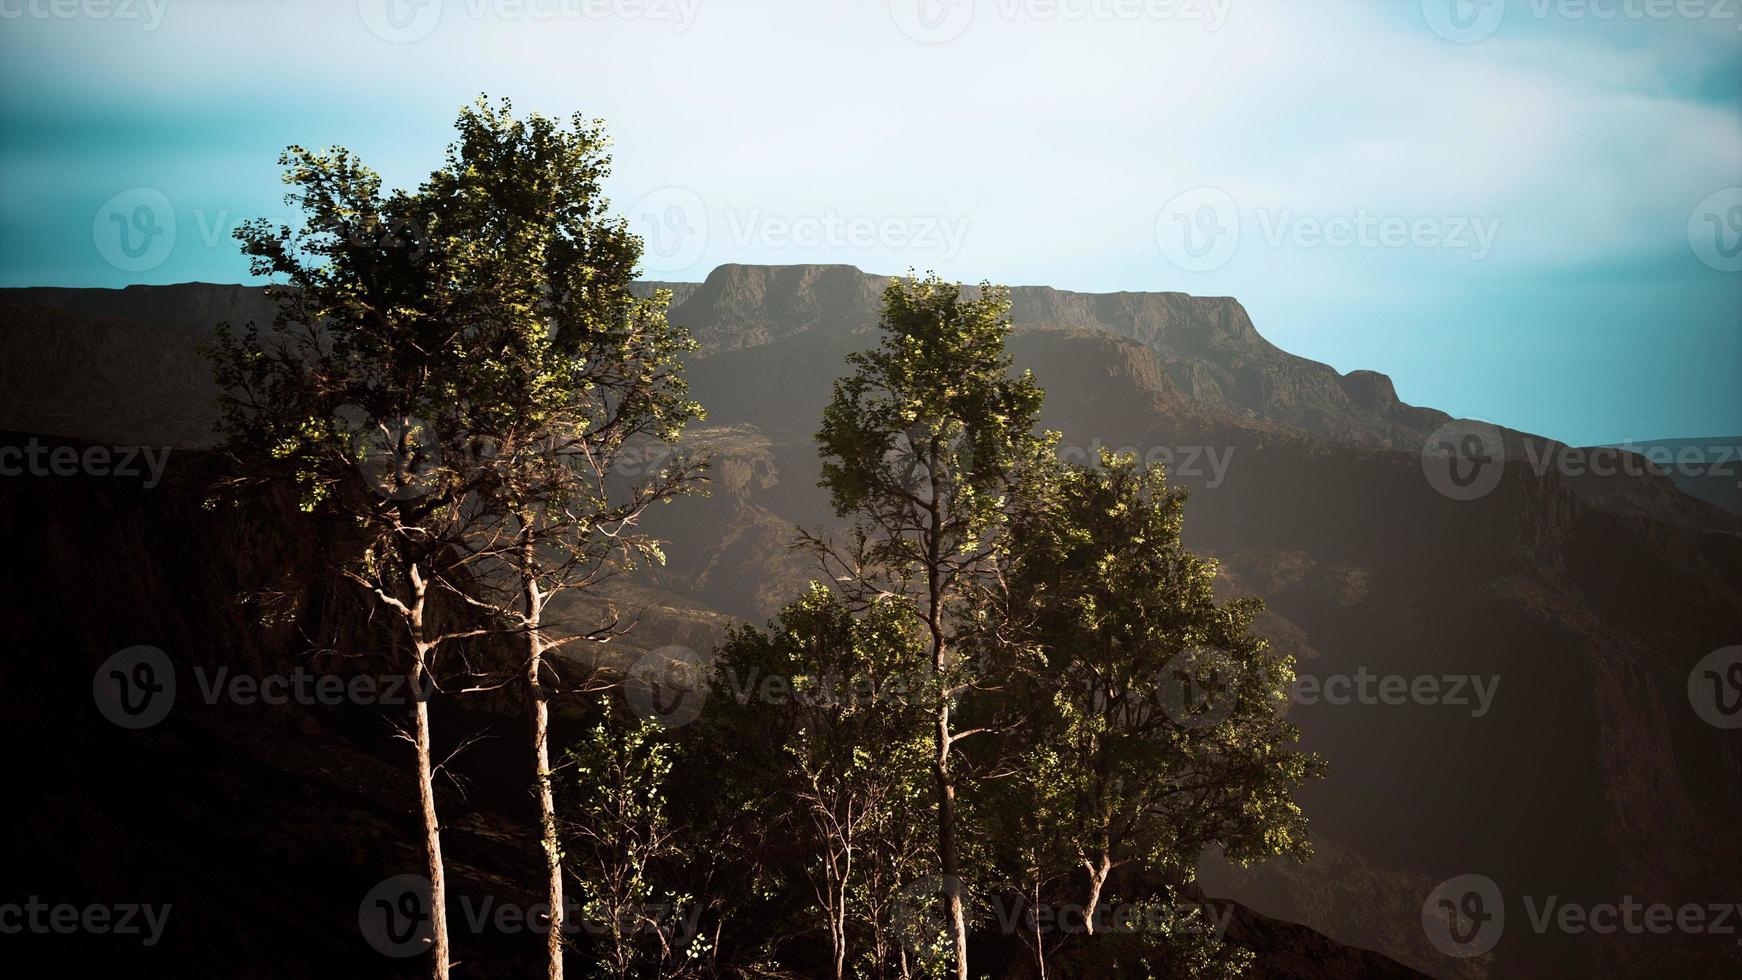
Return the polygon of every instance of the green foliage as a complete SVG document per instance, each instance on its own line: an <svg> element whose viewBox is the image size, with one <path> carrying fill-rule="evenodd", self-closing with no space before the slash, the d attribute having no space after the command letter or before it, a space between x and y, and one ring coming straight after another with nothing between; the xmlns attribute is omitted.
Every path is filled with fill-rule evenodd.
<svg viewBox="0 0 1742 980"><path fill-rule="evenodd" d="M1305 820L1291 793L1322 770L1319 759L1292 749L1299 733L1278 714L1293 678L1292 661L1273 655L1249 629L1260 606L1254 599L1217 603L1213 589L1217 566L1190 553L1180 541L1185 492L1168 486L1161 468L1141 469L1132 458L1105 455L1099 467L1064 466L1013 522L1009 616L1045 657L1044 689L1017 693L1048 704L1027 739L1028 835L1050 841L1091 873L1132 863L1189 878L1203 848L1215 845L1236 861L1309 854Z"/></svg>
<svg viewBox="0 0 1742 980"><path fill-rule="evenodd" d="M507 101L495 108L482 101L462 112L446 161L417 194L427 223L422 244L429 275L440 284L440 315L456 327L477 372L466 394L471 431L492 440L509 507L561 508L583 518L615 511L603 475L627 443L639 437L669 443L704 412L688 395L680 358L697 348L686 332L667 321L668 291L643 299L631 290L643 245L621 218L610 217L600 183L609 173L608 141L600 123L575 116L566 128L538 114L516 120Z"/></svg>
<svg viewBox="0 0 1742 980"><path fill-rule="evenodd" d="M934 277L893 281L886 291L882 324L885 334L877 349L849 356L854 373L836 383L817 438L823 459L822 480L838 516L854 516L875 539L874 557L895 572L942 562L949 571L967 566L1002 523L1008 488L1022 470L1044 457L1049 441L1034 434L1035 422L1044 394L1027 371L1013 378L1003 344L1010 330L1008 291L986 284L979 299L963 299L959 287ZM935 538L937 554L926 550Z"/></svg>
<svg viewBox="0 0 1742 980"><path fill-rule="evenodd" d="M1035 423L1044 395L1029 372L1013 377L1004 345L1010 330L1008 291L985 284L979 298L963 299L960 287L933 277L893 281L885 292L881 343L876 349L848 357L854 373L836 383L817 438L823 462L822 480L837 514L854 520L854 549L845 556L818 542L824 557L843 566L839 579L855 603L887 599L904 603L924 626L931 673L932 756L939 870L946 879L960 879L962 849L956 831L959 739L952 713L979 688L1000 683L997 671L959 655L958 648L998 651L998 644L981 645L989 626L985 596L995 582L1006 519L1025 474L1048 460L1056 435L1036 435ZM966 978L966 910L958 888L945 895L955 973Z"/></svg>
<svg viewBox="0 0 1742 980"><path fill-rule="evenodd" d="M710 948L705 937L687 935L686 922L694 922L696 897L661 883L678 877L669 866L682 863L685 853L669 813L668 788L677 747L657 721L627 718L605 700L600 705L601 720L566 752L567 779L559 786L570 844L567 850L578 882L577 897L582 922L602 937L605 953L598 961L598 975L618 978L672 976L706 956Z"/></svg>
<svg viewBox="0 0 1742 980"><path fill-rule="evenodd" d="M384 191L379 177L343 148L319 153L291 146L280 159L301 226L248 222L236 234L255 274L270 278L276 313L270 328L221 326L210 352L220 389L221 433L239 475L223 488L226 496L288 481L303 509L339 516L347 538L328 550L340 575L362 586L401 618L420 676L446 640L513 632L527 640L527 680L542 719L544 650L574 639L604 639L622 632L614 621L546 643L541 633L543 607L558 591L593 587L608 575L663 558L658 542L637 529L645 508L691 489L700 467L674 453L665 469L635 481L616 472L619 456L677 440L686 424L704 417L682 378L682 359L696 344L667 318L669 292L639 298L631 288L643 246L621 219L610 217L601 184L610 172L609 144L599 121L514 116L510 103L480 101L462 110L443 164L416 191ZM625 864L659 855L614 851L621 875L592 897L624 915L646 897ZM650 757L618 759L617 778L657 786L670 763L632 731L629 742ZM613 846L628 847L632 831L663 840L654 799L620 812ZM615 945L620 976L635 941Z"/></svg>
<svg viewBox="0 0 1742 980"><path fill-rule="evenodd" d="M730 634L715 666L705 743L728 747L712 760L733 778L728 790L737 809L770 827L782 844L747 857L762 867L770 889L805 911L796 918L843 956L855 949L858 968L877 973L900 954L900 889L936 870L928 827L931 684L919 625L903 603L887 599L873 603L856 616L832 591L815 584L783 611L768 631L741 625Z"/></svg>
<svg viewBox="0 0 1742 980"><path fill-rule="evenodd" d="M786 960L866 976L938 974L956 955L925 882L956 873L981 900L1080 893L1123 867L1186 879L1206 846L1240 861L1307 854L1305 821L1292 792L1322 770L1279 714L1293 669L1250 632L1257 602L1215 600L1215 567L1180 544L1184 494L1129 459L1106 456L1099 467L1060 467L1037 420L1044 392L1008 358L1009 294L988 284L973 299L933 276L889 285L878 348L849 358L853 373L837 382L817 439L833 510L854 523L851 554L812 540L839 569L836 591L813 585L764 630L736 627L719 652L708 714L680 734L609 711L568 753L558 799L584 919L603 925L601 972L621 978L703 972L702 953L771 969ZM505 612L504 593L482 594L495 564L525 588L524 635L550 593L659 556L659 544L636 530L642 508L684 492L696 469L683 457L639 485L614 477L613 461L647 442L671 443L703 412L689 397L680 364L695 344L667 319L668 294L639 299L630 288L641 247L601 196L610 163L601 126L577 117L566 125L481 102L462 112L445 163L415 192L392 191L348 152L289 149L282 160L304 223L296 229L252 221L237 233L258 274L274 278L278 314L268 330L221 328L211 353L222 390L222 435L243 476L226 490L288 481L303 508L339 515L362 534L344 572L417 620L405 599L430 593ZM1096 936L1056 963L1061 976L1222 975L1242 959L1194 929ZM727 950L676 941L665 907L708 907Z"/></svg>
<svg viewBox="0 0 1742 980"><path fill-rule="evenodd" d="M640 299L629 291L642 246L620 218L609 218L599 183L610 171L602 124L575 117L567 128L536 114L517 121L506 100L495 108L482 100L461 112L445 164L417 191L383 193L380 178L343 148L320 153L293 146L281 158L292 202L303 212L300 229L251 220L235 233L256 275L271 277L278 313L270 330L221 328L212 351L221 389L222 429L232 450L250 463L272 462L295 475L309 509L329 497L377 454L409 444L387 495L444 500L471 489L501 441L541 431L558 441L534 449L520 444L521 464L559 468L573 463L560 452L582 437L611 450L639 434L669 440L702 411L687 395L678 358L695 344L666 320L667 293Z"/></svg>

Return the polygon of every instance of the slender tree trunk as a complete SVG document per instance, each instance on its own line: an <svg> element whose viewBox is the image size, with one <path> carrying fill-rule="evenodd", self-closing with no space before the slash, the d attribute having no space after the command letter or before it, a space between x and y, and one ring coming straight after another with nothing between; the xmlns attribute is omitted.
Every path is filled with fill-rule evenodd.
<svg viewBox="0 0 1742 980"><path fill-rule="evenodd" d="M934 767L938 798L938 828L940 861L945 884L947 910L954 951L954 975L960 980L968 980L967 932L958 854L956 844L955 782L950 767L951 742L950 737L950 714L947 699L941 702L938 713L937 738L938 749Z"/></svg>
<svg viewBox="0 0 1742 980"><path fill-rule="evenodd" d="M543 598L538 587L534 563L536 558L530 518L522 517L521 568L524 609L527 621L527 678L533 716L532 744L539 802L541 841L547 872L548 932L546 937L547 980L564 980L563 952L564 902L563 868L555 809L553 779L550 767L548 742L549 726L548 700L541 680L543 645L540 630Z"/></svg>
<svg viewBox="0 0 1742 980"><path fill-rule="evenodd" d="M1033 883L1033 903L1031 909L1031 915L1035 944L1035 953L1039 976L1039 980L1046 980L1047 972L1043 933L1040 921L1040 877L1037 868Z"/></svg>
<svg viewBox="0 0 1742 980"><path fill-rule="evenodd" d="M409 609L414 656L412 684L413 704L413 730L427 875L430 884L429 909L431 932L432 976L436 980L448 980L450 973L450 953L445 901L445 877L434 788L428 697L435 687L428 677L432 649L426 641L424 614L427 583L417 565L412 563L408 569L414 600Z"/></svg>
<svg viewBox="0 0 1742 980"><path fill-rule="evenodd" d="M849 843L845 849L841 879L837 927L839 941L835 957L835 980L844 980L848 948L847 921L847 910L850 878L852 873L853 855L853 846ZM849 807L849 820L851 820L851 811Z"/></svg>
<svg viewBox="0 0 1742 980"><path fill-rule="evenodd" d="M430 732L427 703L421 696L414 699L414 737L417 759L417 770L424 835L424 849L430 888L430 920L432 935L432 976L437 980L448 980L450 955L445 908L445 879L439 826L434 795ZM419 674L423 670L420 661Z"/></svg>
<svg viewBox="0 0 1742 980"><path fill-rule="evenodd" d="M832 924L831 931L834 935L833 975L836 980L844 980L845 976L846 944L845 929L845 907L843 903L838 913L836 922Z"/></svg>
<svg viewBox="0 0 1742 980"><path fill-rule="evenodd" d="M940 863L945 885L947 911L954 952L954 974L958 980L969 980L966 922L955 833L955 783L950 764L953 750L950 703L950 680L946 674L948 652L944 637L942 620L944 584L941 579L941 507L938 497L941 487L938 472L940 448L934 436L929 451L928 479L930 483L929 524L927 531L928 624L932 639L932 666L940 686L936 712L934 775L938 800L937 815Z"/></svg>
<svg viewBox="0 0 1742 980"><path fill-rule="evenodd" d="M945 899L954 955L954 975L960 980L968 980L966 923L956 839L956 788L950 764L952 751L951 718L948 691L941 689L936 712L934 771L937 799L937 827L940 863L945 887ZM944 672L945 648L941 637L934 628L934 649L933 664L941 686L947 688ZM934 622L938 603L933 599Z"/></svg>
<svg viewBox="0 0 1742 980"><path fill-rule="evenodd" d="M1085 866L1088 871L1090 881L1088 897L1085 909L1085 928L1088 935L1094 936L1095 918L1103 889L1112 869L1110 854L1105 850L1101 850L1098 864L1085 861Z"/></svg>

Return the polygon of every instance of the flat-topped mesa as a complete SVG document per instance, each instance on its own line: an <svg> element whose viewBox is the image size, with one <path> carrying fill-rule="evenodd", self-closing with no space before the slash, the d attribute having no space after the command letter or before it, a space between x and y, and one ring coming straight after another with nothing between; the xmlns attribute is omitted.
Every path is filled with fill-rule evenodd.
<svg viewBox="0 0 1742 980"><path fill-rule="evenodd" d="M1214 408L1293 426L1318 436L1392 448L1415 447L1437 421L1438 413L1423 414L1398 402L1389 380L1367 371L1346 379L1330 366L1282 351L1260 335L1241 303L1228 297L1198 297L1176 292L1082 293L1042 286L1012 288L1012 319L1019 328L1057 327L1104 332L1141 343L1156 353L1173 389ZM727 264L716 269L672 313L674 321L689 327L708 353L760 347L802 335L834 337L871 330L878 323L882 292L891 279L844 265L749 266ZM976 295L979 287L968 285L965 294Z"/></svg>
<svg viewBox="0 0 1742 980"><path fill-rule="evenodd" d="M1281 353L1260 335L1240 302L1228 297L1199 297L1177 292L1122 292L1103 294L1081 293L1040 286L1028 286L1012 289L1012 319L1019 325L1053 325L1099 329L1134 339L1156 348L1198 356L1242 354Z"/></svg>
<svg viewBox="0 0 1742 980"><path fill-rule="evenodd" d="M718 267L687 294L677 293L674 313L711 351L753 346L816 329L833 334L856 332L876 325L882 292L892 277L865 272L851 265L806 265L772 266L729 264ZM1099 329L1184 353L1198 354L1276 351L1257 332L1243 307L1234 298L1193 296L1175 292L1081 293L1041 286L1021 286L1012 288L1012 318L1017 325L1045 325ZM977 286L966 284L965 294L977 294Z"/></svg>
<svg viewBox="0 0 1742 980"><path fill-rule="evenodd" d="M869 275L849 265L758 266L730 264L719 266L681 302L674 303L673 321L689 328L707 352L759 346L794 335L814 331L846 333L875 326L887 277Z"/></svg>

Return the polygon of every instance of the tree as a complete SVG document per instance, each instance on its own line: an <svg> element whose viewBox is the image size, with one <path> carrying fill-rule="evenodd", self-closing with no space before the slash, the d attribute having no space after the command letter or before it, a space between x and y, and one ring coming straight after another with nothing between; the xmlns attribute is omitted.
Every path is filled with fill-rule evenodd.
<svg viewBox="0 0 1742 980"><path fill-rule="evenodd" d="M1012 378L1004 344L1010 329L1008 292L986 284L979 298L963 299L960 287L932 278L893 281L884 294L883 339L875 350L849 356L854 373L836 383L817 438L824 461L822 480L838 516L854 518L856 547L843 563L843 588L907 602L923 627L931 685L932 769L939 860L956 977L967 980L967 919L961 879L957 807L959 743L985 729L958 729L952 712L978 682L969 661L957 655L958 642L984 625L984 592L996 569L1012 492L1022 473L1050 453L1051 440L1034 432L1043 394L1028 372Z"/></svg>
<svg viewBox="0 0 1742 980"><path fill-rule="evenodd" d="M1185 491L1168 487L1161 467L1140 468L1133 458L1104 454L1099 467L1065 466L1055 471L1046 490L1032 493L1012 522L1008 568L1010 615L1047 660L1051 706L1028 737L1029 832L1044 840L1059 840L1086 877L1085 919L1091 936L1109 875L1128 864L1189 881L1202 850L1214 845L1240 863L1280 855L1304 859L1309 853L1306 824L1292 791L1323 771L1320 759L1292 748L1299 734L1279 713L1294 675L1290 658L1274 656L1250 630L1258 600L1215 601L1216 564L1193 555L1181 543Z"/></svg>
<svg viewBox="0 0 1742 980"><path fill-rule="evenodd" d="M902 954L890 919L901 888L934 868L936 861L915 835L926 796L927 712L912 685L921 681L919 626L904 603L878 600L858 618L827 588L813 584L809 591L784 609L768 632L745 626L735 629L720 650L715 669L710 741L733 747L737 780L744 804L780 824L800 857L775 873L803 879L794 890L808 894L830 944L828 975L843 980L854 960L862 960L875 976L885 976ZM765 745L771 757L754 751Z"/></svg>
<svg viewBox="0 0 1742 980"><path fill-rule="evenodd" d="M661 556L657 541L637 529L647 507L693 488L701 468L673 452L650 474L622 473L621 460L646 458L649 445L667 446L702 412L687 396L679 359L695 345L666 319L669 293L637 298L630 288L642 248L621 219L609 219L599 183L610 171L602 125L575 117L567 128L535 114L522 121L482 100L461 112L446 161L416 192L383 195L378 177L341 149L320 156L294 147L283 158L306 222L299 232L252 221L237 233L258 274L282 278L280 310L269 336L221 331L215 348L229 447L256 476L295 480L306 508L341 512L370 540L341 571L407 622L413 676L422 683L441 644L457 637L512 632L524 643L523 677L532 714L531 753L548 890L547 975L562 977L563 881L548 745L548 692L564 686L548 655L568 642L610 639L627 629L609 612L555 640L548 636L543 612L564 590L595 591L609 577ZM417 704L414 721L431 869L438 970L446 970L445 917L425 704ZM430 624L432 593L448 607L447 616L482 625L443 633Z"/></svg>
<svg viewBox="0 0 1742 980"><path fill-rule="evenodd" d="M570 814L585 874L580 876L581 910L587 921L604 931L608 944L604 973L621 979L644 974L649 966L655 976L673 976L705 950L694 935L681 936L684 946L674 945L671 924L693 898L661 889L656 875L660 862L680 859L679 834L669 815L668 788L676 747L656 720L624 718L606 701L601 704L601 719L568 753L570 799L564 809Z"/></svg>
<svg viewBox="0 0 1742 980"><path fill-rule="evenodd" d="M445 979L449 970L444 878L426 695L436 689L435 658L452 641L489 632L489 625L468 625L464 597L469 563L464 546L486 518L476 503L482 475L467 395L483 382L464 323L442 315L441 281L432 275L414 231L428 223L422 200L400 192L383 195L379 177L342 148L322 154L291 146L280 159L303 223L297 230L256 219L236 231L255 275L274 278L275 319L264 334L252 323L241 334L222 324L210 351L220 389L221 435L239 474L220 488L234 502L252 498L251 490L284 483L294 487L300 509L335 517L343 538L330 543L331 571L358 586L399 626L393 641L395 659L416 690L408 739L414 746L425 862L431 886L432 974Z"/></svg>
<svg viewBox="0 0 1742 980"><path fill-rule="evenodd" d="M609 218L600 186L611 166L602 124L575 116L566 128L536 113L517 121L506 99L496 108L482 100L459 115L459 138L419 194L428 217L424 245L442 282L445 315L471 332L478 359L469 424L492 449L480 494L492 519L468 540L481 586L469 598L516 628L524 643L523 678L532 716L531 751L547 883L547 977L562 980L563 871L550 764L548 699L565 687L551 655L566 644L609 640L629 630L610 610L556 638L548 634L544 611L565 592L596 594L606 580L645 563L663 561L658 540L638 529L646 509L695 488L702 467L671 450L686 425L704 415L688 394L679 358L697 345L667 318L670 293L639 298L630 290L643 245L620 218ZM656 458L668 461L643 473L626 464Z"/></svg>

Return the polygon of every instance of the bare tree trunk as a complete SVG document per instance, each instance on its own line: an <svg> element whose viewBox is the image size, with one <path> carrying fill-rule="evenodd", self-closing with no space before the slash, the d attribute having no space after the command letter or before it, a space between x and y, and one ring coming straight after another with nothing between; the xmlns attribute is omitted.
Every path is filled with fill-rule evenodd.
<svg viewBox="0 0 1742 980"><path fill-rule="evenodd" d="M835 947L833 959L833 975L836 980L844 980L845 976L846 944L844 929L845 908L843 904L837 920L831 927Z"/></svg>
<svg viewBox="0 0 1742 980"><path fill-rule="evenodd" d="M555 812L553 780L550 768L548 745L549 714L547 701L541 686L534 680L533 695L535 764L538 772L542 845L546 862L549 911L549 930L546 943L548 980L563 980L563 930L565 926L563 871ZM535 658L530 669L535 678L538 669L539 658Z"/></svg>
<svg viewBox="0 0 1742 980"><path fill-rule="evenodd" d="M547 980L563 980L564 882L548 744L549 714L547 697L541 681L543 646L540 630L543 598L540 594L533 564L536 558L530 519L523 517L520 555L527 642L527 678L533 713L532 745L538 787L541 839L547 874L548 930L546 938Z"/></svg>
<svg viewBox="0 0 1742 980"><path fill-rule="evenodd" d="M406 618L413 645L413 658L411 684L413 707L413 730L427 875L430 885L431 966L433 980L449 980L451 961L446 915L444 866L434 788L434 770L428 700L435 688L430 663L435 648L427 641L425 618L428 582L416 560L407 563L407 577L411 587L412 604L400 607Z"/></svg>
<svg viewBox="0 0 1742 980"><path fill-rule="evenodd" d="M929 449L928 472L931 493L928 500L929 524L927 531L928 624L932 638L932 666L940 687L936 715L934 774L938 799L937 815L940 863L945 885L947 911L954 952L954 974L958 980L969 980L967 933L955 833L955 784L950 765L952 743L949 680L946 673L948 653L944 637L942 620L944 600L941 576L942 554L939 464L940 448L935 436Z"/></svg>
<svg viewBox="0 0 1742 980"><path fill-rule="evenodd" d="M958 980L968 980L967 932L955 832L955 784L950 768L950 714L947 698L940 702L938 713L937 738L938 749L934 767L938 798L938 828L940 861L944 882L948 916L954 951L954 973Z"/></svg>
<svg viewBox="0 0 1742 980"><path fill-rule="evenodd" d="M1035 943L1035 953L1039 976L1039 980L1046 980L1047 974L1043 932L1040 921L1040 877L1037 869L1033 886L1033 904L1031 908L1031 914Z"/></svg>
<svg viewBox="0 0 1742 980"><path fill-rule="evenodd" d="M420 696L414 698L414 743L416 747L418 783L424 834L424 849L430 888L430 920L432 935L432 976L437 980L448 980L450 955L445 909L445 879L438 820L433 787L433 770L427 700ZM420 652L417 670L420 678L424 670L423 657Z"/></svg>
<svg viewBox="0 0 1742 980"><path fill-rule="evenodd" d="M852 846L848 845L845 850L839 889L838 909L833 931L836 933L836 946L834 960L834 975L837 980L844 980L848 941L847 932L847 917L848 889L852 868ZM851 819L851 812L849 808L849 822Z"/></svg>
<svg viewBox="0 0 1742 980"><path fill-rule="evenodd" d="M1109 853L1104 850L1100 853L1098 865L1085 861L1085 866L1089 873L1090 885L1085 911L1085 928L1088 935L1094 936L1095 918L1103 889L1113 866Z"/></svg>

